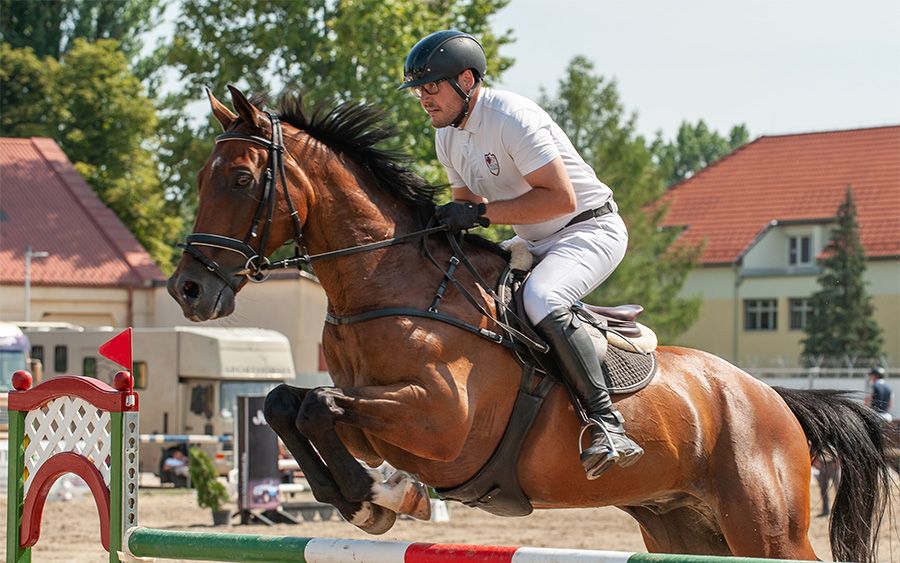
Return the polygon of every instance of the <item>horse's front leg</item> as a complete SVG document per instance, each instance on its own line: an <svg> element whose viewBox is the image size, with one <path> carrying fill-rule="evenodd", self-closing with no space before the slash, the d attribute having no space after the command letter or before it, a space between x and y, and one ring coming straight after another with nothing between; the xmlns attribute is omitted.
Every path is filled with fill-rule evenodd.
<svg viewBox="0 0 900 563"><path fill-rule="evenodd" d="M267 422L280 438L297 461L303 471L315 498L319 501L335 506L345 519L374 534L384 533L391 528L396 518L396 512L359 500L350 500L342 493L330 471L308 440L298 429L297 419L303 399L311 390L285 385L280 385L269 393L266 399L264 410Z"/></svg>
<svg viewBox="0 0 900 563"><path fill-rule="evenodd" d="M326 463L343 495L349 500L367 500L384 507L420 518L430 518L430 504L425 486L402 472L385 482L375 479L349 452L339 436L337 423L364 431L367 435L385 442L413 456L430 460L451 461L458 456L464 442L466 422L465 409L454 408L437 393L430 393L421 385L405 383L386 386L354 388L317 388L306 394L298 418L298 426L302 434L310 439Z"/></svg>

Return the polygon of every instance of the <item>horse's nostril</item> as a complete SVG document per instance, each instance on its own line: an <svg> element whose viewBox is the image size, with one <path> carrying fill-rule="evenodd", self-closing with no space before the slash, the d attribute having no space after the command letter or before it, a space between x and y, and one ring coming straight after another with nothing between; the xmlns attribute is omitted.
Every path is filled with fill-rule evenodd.
<svg viewBox="0 0 900 563"><path fill-rule="evenodd" d="M196 283L192 281L184 281L182 293L185 298L191 299L195 299L199 296L200 292L200 286Z"/></svg>

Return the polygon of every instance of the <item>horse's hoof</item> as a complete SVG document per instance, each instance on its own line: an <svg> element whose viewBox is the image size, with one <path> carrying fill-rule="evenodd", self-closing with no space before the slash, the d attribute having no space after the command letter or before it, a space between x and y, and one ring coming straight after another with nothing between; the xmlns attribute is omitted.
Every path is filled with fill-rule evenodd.
<svg viewBox="0 0 900 563"><path fill-rule="evenodd" d="M350 522L369 534L376 535L381 535L391 529L395 522L397 517L397 513L369 502L363 502L361 508L350 518Z"/></svg>
<svg viewBox="0 0 900 563"><path fill-rule="evenodd" d="M431 505L430 500L426 486L422 483L418 481L413 481L408 484L401 507L400 513L407 514L419 520L431 520Z"/></svg>
<svg viewBox="0 0 900 563"><path fill-rule="evenodd" d="M404 471L397 471L384 483L392 488L400 487L399 494L399 506L390 508L395 509L397 513L408 515L420 520L431 520L431 505L427 487L412 475Z"/></svg>

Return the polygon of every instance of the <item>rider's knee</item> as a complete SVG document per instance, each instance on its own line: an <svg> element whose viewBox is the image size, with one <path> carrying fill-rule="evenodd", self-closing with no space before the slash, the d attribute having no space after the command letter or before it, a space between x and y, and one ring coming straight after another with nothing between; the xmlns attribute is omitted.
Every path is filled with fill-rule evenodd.
<svg viewBox="0 0 900 563"><path fill-rule="evenodd" d="M525 311L530 321L534 324L538 323L553 311L560 308L569 308L571 305L565 297L556 293L549 287L539 284L532 285L530 282L525 285L523 297Z"/></svg>

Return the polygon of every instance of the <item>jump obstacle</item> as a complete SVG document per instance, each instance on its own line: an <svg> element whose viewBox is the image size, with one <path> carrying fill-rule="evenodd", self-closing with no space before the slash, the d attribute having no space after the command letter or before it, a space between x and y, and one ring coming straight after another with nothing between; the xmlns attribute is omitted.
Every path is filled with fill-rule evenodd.
<svg viewBox="0 0 900 563"><path fill-rule="evenodd" d="M56 377L31 389L32 375L20 370L13 375L13 390L9 394L9 452L7 530L7 563L30 563L31 549L39 540L42 511L53 482L67 472L82 477L91 490L99 511L101 543L109 553L109 562L132 561L140 557L231 562L386 563L490 562L541 563L641 563L658 562L691 563L786 563L782 560L521 547L502 547L240 534L171 531L141 527L137 524L139 427L137 394L133 389L133 377L126 371L116 374L113 387L93 378L77 376Z"/></svg>

